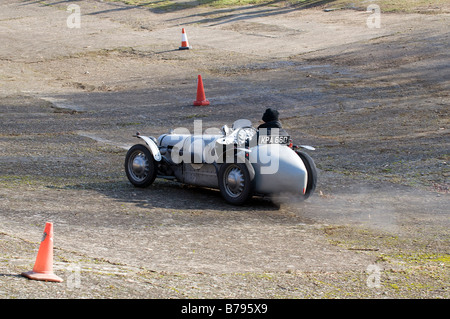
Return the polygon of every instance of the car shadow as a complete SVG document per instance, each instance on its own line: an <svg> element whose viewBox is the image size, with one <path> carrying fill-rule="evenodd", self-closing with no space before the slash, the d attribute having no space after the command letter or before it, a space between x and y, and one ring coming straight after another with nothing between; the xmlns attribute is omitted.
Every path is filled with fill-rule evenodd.
<svg viewBox="0 0 450 319"><path fill-rule="evenodd" d="M182 210L193 210L240 211L247 211L250 209L254 211L276 211L280 209L280 204L266 197L254 196L242 205L238 206L230 204L223 199L219 190L189 185L167 180L160 179L156 179L154 183L146 188L137 188L125 180L98 182L93 182L65 185L67 186L46 186L49 188L67 190L88 190L95 191L116 201L122 203L131 203L140 208L158 208Z"/></svg>

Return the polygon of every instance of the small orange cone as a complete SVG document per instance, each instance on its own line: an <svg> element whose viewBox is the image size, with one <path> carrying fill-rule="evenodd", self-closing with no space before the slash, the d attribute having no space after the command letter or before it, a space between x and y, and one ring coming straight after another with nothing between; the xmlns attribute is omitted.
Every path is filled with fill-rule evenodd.
<svg viewBox="0 0 450 319"><path fill-rule="evenodd" d="M197 94L197 98L195 102L194 100L194 106L206 106L210 104L210 103L206 98L204 90L203 83L201 75L198 75L198 81Z"/></svg>
<svg viewBox="0 0 450 319"><path fill-rule="evenodd" d="M191 49L191 45L190 47L189 45L186 32L184 27L183 29L182 27L182 42L180 48L179 46L179 50L184 50Z"/></svg>
<svg viewBox="0 0 450 319"><path fill-rule="evenodd" d="M30 279L45 281L60 282L64 281L60 277L56 276L53 272L53 224L48 222L45 227L43 236L38 252L35 264L33 270L28 272L23 272L22 275Z"/></svg>

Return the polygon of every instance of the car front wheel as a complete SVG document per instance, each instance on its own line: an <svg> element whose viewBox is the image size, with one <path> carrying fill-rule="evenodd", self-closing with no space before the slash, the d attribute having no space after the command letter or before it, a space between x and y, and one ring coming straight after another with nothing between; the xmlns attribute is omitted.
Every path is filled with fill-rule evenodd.
<svg viewBox="0 0 450 319"><path fill-rule="evenodd" d="M153 183L156 177L157 173L157 165L150 150L144 145L140 144L136 144L129 149L126 156L125 163L125 168L126 174L130 182L137 187L146 187Z"/></svg>

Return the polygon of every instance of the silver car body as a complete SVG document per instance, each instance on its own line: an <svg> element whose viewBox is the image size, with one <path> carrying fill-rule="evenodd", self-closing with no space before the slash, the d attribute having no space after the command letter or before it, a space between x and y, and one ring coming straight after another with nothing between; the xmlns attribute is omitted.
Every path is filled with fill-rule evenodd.
<svg viewBox="0 0 450 319"><path fill-rule="evenodd" d="M219 173L222 166L228 163L239 163L246 166L248 178L252 184L252 195L293 194L304 195L308 184L308 172L304 162L297 152L284 143L262 144L258 142L249 143L249 141L256 141L257 131L249 126L250 121L240 120L233 124L232 131L226 125L222 129L223 134L213 135L196 135L168 133L157 138L135 135L143 140L150 151L158 168L156 177L174 180L191 185L220 189ZM235 175L230 175L228 179L232 179ZM125 167L134 167L126 164ZM237 175L235 178L244 178Z"/></svg>

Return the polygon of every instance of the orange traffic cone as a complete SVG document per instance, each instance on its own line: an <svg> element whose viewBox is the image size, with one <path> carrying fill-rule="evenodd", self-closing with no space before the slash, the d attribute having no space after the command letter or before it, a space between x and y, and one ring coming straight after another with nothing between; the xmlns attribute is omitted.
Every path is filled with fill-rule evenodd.
<svg viewBox="0 0 450 319"><path fill-rule="evenodd" d="M210 104L210 103L206 98L204 90L203 83L201 75L198 75L198 81L197 94L197 98L195 102L194 100L194 106L206 106Z"/></svg>
<svg viewBox="0 0 450 319"><path fill-rule="evenodd" d="M186 32L185 33L185 28L182 28L182 42L180 48L179 46L179 50L184 50L191 49L191 45L190 47L189 45Z"/></svg>
<svg viewBox="0 0 450 319"><path fill-rule="evenodd" d="M43 236L38 252L36 260L34 267L32 271L22 273L22 275L30 279L46 281L59 282L63 281L60 277L56 276L53 272L53 223L46 223Z"/></svg>

